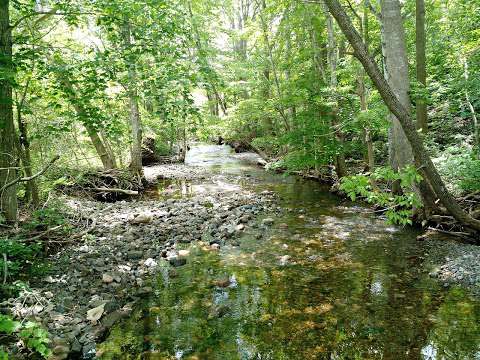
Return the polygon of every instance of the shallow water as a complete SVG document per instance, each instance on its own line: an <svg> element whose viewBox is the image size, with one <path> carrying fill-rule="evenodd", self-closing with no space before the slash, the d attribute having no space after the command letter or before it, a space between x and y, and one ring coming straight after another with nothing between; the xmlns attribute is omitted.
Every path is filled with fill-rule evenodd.
<svg viewBox="0 0 480 360"><path fill-rule="evenodd" d="M275 217L275 224L267 230L251 228L241 237L240 247L224 246L219 253L206 250L202 245L194 246L187 265L173 270L163 266L157 279L154 281L155 293L136 309L130 319L115 327L107 341L99 347L104 359L480 359L480 303L458 288L445 288L427 276L432 262L421 242L416 241L417 231L390 226L369 210L342 200L328 193L327 189L316 183L292 177L270 174L243 163L230 154L230 149L218 146L195 146L187 157L187 164L211 167L213 173L248 175L256 180L255 185L225 182L222 186L249 186L251 191L273 190L281 198L281 206L287 210L281 215L265 215ZM178 190L172 197L192 196L202 191L218 191L211 188L215 181L188 182L189 190ZM160 185L159 189L187 189L187 181Z"/></svg>

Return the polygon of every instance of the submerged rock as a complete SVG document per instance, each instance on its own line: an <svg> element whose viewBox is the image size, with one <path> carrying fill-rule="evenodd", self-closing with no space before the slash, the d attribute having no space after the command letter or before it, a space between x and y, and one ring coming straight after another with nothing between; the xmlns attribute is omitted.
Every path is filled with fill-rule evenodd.
<svg viewBox="0 0 480 360"><path fill-rule="evenodd" d="M186 258L182 257L174 256L169 259L169 262L172 266L177 267L183 266L186 265L187 261Z"/></svg>
<svg viewBox="0 0 480 360"><path fill-rule="evenodd" d="M270 226L273 225L274 221L274 219L272 218L266 218L262 220L262 224L266 226Z"/></svg>

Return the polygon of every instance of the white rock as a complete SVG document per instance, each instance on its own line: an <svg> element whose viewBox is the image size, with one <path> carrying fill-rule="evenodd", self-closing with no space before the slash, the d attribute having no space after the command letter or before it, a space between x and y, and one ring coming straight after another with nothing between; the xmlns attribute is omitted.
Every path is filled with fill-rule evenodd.
<svg viewBox="0 0 480 360"><path fill-rule="evenodd" d="M189 250L179 250L178 255L181 257L185 257L189 256L190 252Z"/></svg>
<svg viewBox="0 0 480 360"><path fill-rule="evenodd" d="M104 312L105 303L103 304L87 311L87 320L92 321L90 322L96 323L102 316Z"/></svg>
<svg viewBox="0 0 480 360"><path fill-rule="evenodd" d="M280 264L283 266L287 264L289 259L292 257L288 255L285 255L281 257L280 260Z"/></svg>
<svg viewBox="0 0 480 360"><path fill-rule="evenodd" d="M138 215L133 219L131 221L132 224L146 224L152 222L153 218L154 217L150 214L147 213L143 213Z"/></svg>
<svg viewBox="0 0 480 360"><path fill-rule="evenodd" d="M145 260L144 265L147 267L156 267L158 265L156 261L152 258L147 258L149 259Z"/></svg>
<svg viewBox="0 0 480 360"><path fill-rule="evenodd" d="M236 226L236 231L243 231L245 229L245 225L244 224L240 224Z"/></svg>
<svg viewBox="0 0 480 360"><path fill-rule="evenodd" d="M272 218L265 218L264 220L263 218L262 224L265 225L272 225L274 223L274 219Z"/></svg>

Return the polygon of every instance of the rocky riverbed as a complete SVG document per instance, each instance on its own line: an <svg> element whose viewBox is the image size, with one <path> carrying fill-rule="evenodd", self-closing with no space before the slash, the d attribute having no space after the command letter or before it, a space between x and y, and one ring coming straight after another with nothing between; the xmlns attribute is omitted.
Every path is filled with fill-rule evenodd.
<svg viewBox="0 0 480 360"><path fill-rule="evenodd" d="M259 222L258 216L266 211L281 211L276 207L274 193L266 191L257 194L233 186L237 177L217 174L210 176L209 183L232 186L212 186L207 193L192 194L187 198L152 200L124 201L110 204L71 198L65 200L66 204L77 212L88 214L95 219L97 225L94 230L77 243L52 256L49 260L55 266L47 277L35 282L16 299L11 299L1 305L11 309L15 315L21 318L32 318L44 325L53 337L53 360L65 359L73 354L85 358L93 358L95 354L95 343L104 336L112 325L129 314L135 302L146 294L152 292L152 288L148 285L149 279L158 269L168 267L172 272L189 261L189 243L196 242L210 251L218 251L221 246L235 246L238 237L250 228L259 228L259 234L270 225L270 221ZM145 170L151 183L161 174L163 178L203 181L209 177L204 169L179 165L164 165Z"/></svg>

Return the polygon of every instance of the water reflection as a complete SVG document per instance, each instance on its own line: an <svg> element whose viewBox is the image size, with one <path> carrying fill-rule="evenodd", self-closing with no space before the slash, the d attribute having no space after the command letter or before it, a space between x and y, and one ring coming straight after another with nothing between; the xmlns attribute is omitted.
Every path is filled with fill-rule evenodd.
<svg viewBox="0 0 480 360"><path fill-rule="evenodd" d="M156 291L130 319L115 328L107 341L99 348L103 359L343 359L480 359L480 304L460 289L444 289L427 276L428 258L421 244L415 240L417 232L391 227L364 209L345 203L339 204L339 199L318 190L318 184L256 172L259 183L249 186L258 191L273 190L281 196L283 208L291 210L276 219L274 227L257 240L258 229L249 229L241 240L241 247L224 247L221 252L206 251L201 244L196 245L186 266L174 272L165 266L156 280Z"/></svg>

